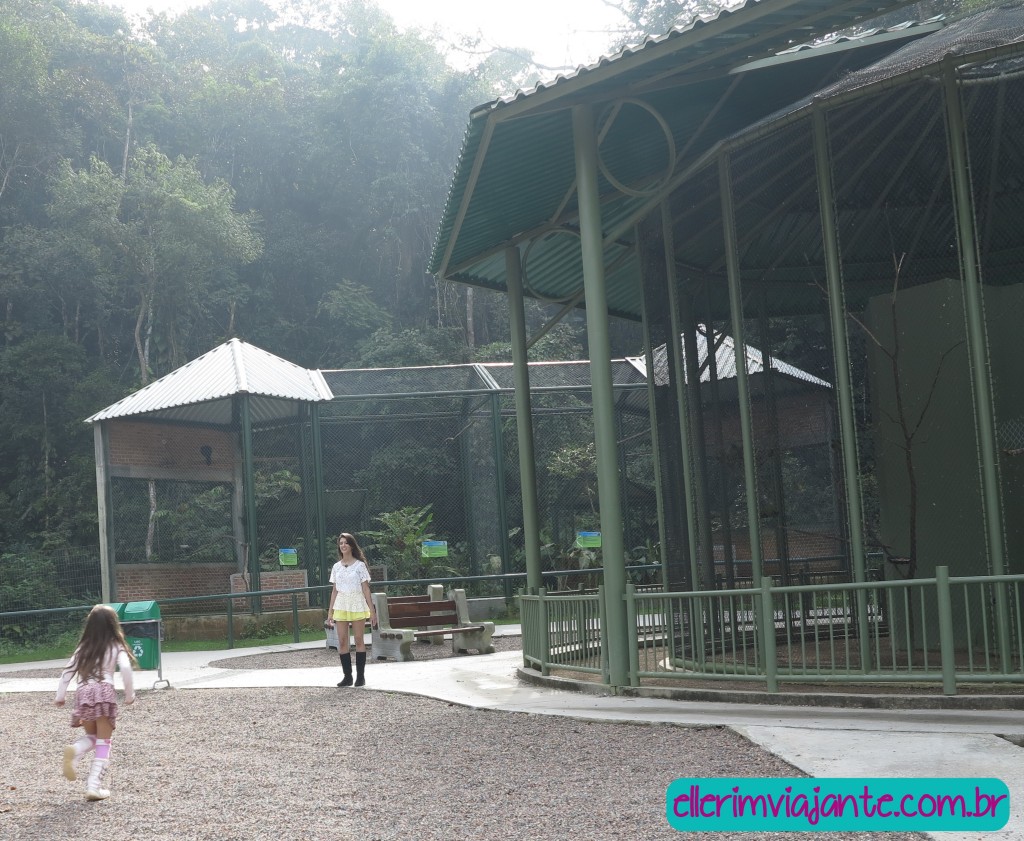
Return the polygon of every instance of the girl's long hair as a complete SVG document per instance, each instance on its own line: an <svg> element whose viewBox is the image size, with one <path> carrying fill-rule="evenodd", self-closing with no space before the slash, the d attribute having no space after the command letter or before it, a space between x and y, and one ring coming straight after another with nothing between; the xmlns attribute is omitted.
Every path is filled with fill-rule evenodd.
<svg viewBox="0 0 1024 841"><path fill-rule="evenodd" d="M344 537L348 542L352 550L353 557L360 561L366 562L366 558L355 537L349 533L340 533L338 537L339 540ZM338 552L339 560L341 557L340 546Z"/></svg>
<svg viewBox="0 0 1024 841"><path fill-rule="evenodd" d="M116 644L127 653L133 666L137 668L138 663L127 644L116 612L111 606L101 604L95 606L86 618L81 636L74 655L74 665L76 673L82 680L95 679L102 679L103 664L111 647Z"/></svg>

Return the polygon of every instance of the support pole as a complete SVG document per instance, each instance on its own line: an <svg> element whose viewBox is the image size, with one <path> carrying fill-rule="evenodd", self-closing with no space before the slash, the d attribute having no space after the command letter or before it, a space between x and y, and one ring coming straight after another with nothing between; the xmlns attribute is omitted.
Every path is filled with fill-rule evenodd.
<svg viewBox="0 0 1024 841"><path fill-rule="evenodd" d="M248 566L250 580L248 585L251 591L258 591L260 587L260 562L257 544L258 536L257 530L254 464L250 405L248 394L241 394L239 401L242 448L246 535ZM252 597L253 613L260 613L260 597Z"/></svg>
<svg viewBox="0 0 1024 841"><path fill-rule="evenodd" d="M117 597L116 574L113 534L112 506L109 467L107 430L105 422L94 423L94 445L96 472L99 536L101 599L103 603L110 603Z"/></svg>
<svg viewBox="0 0 1024 841"><path fill-rule="evenodd" d="M637 225L637 251L641 269L641 303L648 388L648 403L651 420L653 460L658 511L663 585L666 591L691 590L691 566L688 548L690 542L686 509L684 440L680 435L679 379L682 375L679 350L679 333L673 334L674 320L671 315L670 287L673 281L667 262L668 251L664 239L664 227L661 214L657 212ZM663 343L665 347L667 382L657 383L653 351Z"/></svg>
<svg viewBox="0 0 1024 841"><path fill-rule="evenodd" d="M515 390L515 398L523 522L523 533L527 578L526 594L536 595L542 586L539 515L530 387L523 293L521 257L517 247L505 249L506 283L509 295L510 326Z"/></svg>
<svg viewBox="0 0 1024 841"><path fill-rule="evenodd" d="M758 297L758 314L763 372L765 415L769 440L772 493L775 512L773 517L777 558L782 586L789 586L791 582L788 541L788 520L786 513L783 470L782 465L782 448L779 431L778 416L778 404L776 399L775 380L766 294L763 290Z"/></svg>
<svg viewBox="0 0 1024 841"><path fill-rule="evenodd" d="M320 572L319 579L320 584L327 584L329 577L329 571L332 565L327 555L327 534L322 439L320 419L320 405L313 403L310 408L310 424L315 502L315 521L318 567ZM321 598L328 599L330 595L321 593Z"/></svg>
<svg viewBox="0 0 1024 841"><path fill-rule="evenodd" d="M680 322L679 297L675 268L674 243L671 210L667 202L662 204L662 219L671 338L668 347L669 368L675 391L681 448L685 513L687 526L687 544L690 572L689 589L697 590L699 580L697 546L697 495L695 486L692 441L686 388L687 374L683 359L681 340L683 332Z"/></svg>
<svg viewBox="0 0 1024 841"><path fill-rule="evenodd" d="M762 562L756 476L744 331L743 305L740 284L738 247L733 207L730 165L728 154L719 157L720 198L725 244L725 252L736 368L739 418L742 442L747 515L751 560L752 587L762 580ZM709 330L709 354L714 331ZM728 511L723 499L724 515Z"/></svg>
<svg viewBox="0 0 1024 841"><path fill-rule="evenodd" d="M297 407L297 419L296 424L298 429L303 531L303 549L301 564L307 571L308 583L322 583L319 577L321 566L319 560L319 547L316 535L316 493L312 462L314 458L311 440L311 424L309 418L310 406L306 403L299 403Z"/></svg>
<svg viewBox="0 0 1024 841"><path fill-rule="evenodd" d="M505 483L504 442L500 406L500 394L490 395L492 428L493 461L495 468L497 516L498 524L498 548L501 554L502 573L507 576L511 571L511 555L509 543L509 531L507 513L507 501ZM512 600L514 590L512 580L506 576L504 580L504 597L507 603ZM473 496L470 487L467 483L467 497ZM468 463L470 453L466 452L464 460ZM471 573L475 574L475 561Z"/></svg>
<svg viewBox="0 0 1024 841"><path fill-rule="evenodd" d="M946 59L943 76L953 198L956 211L958 241L961 260L963 295L978 444L983 512L991 575L1006 574L1006 566L993 404L985 322L983 293L972 204L965 126L954 60ZM1009 631L1009 609L1005 584L998 584L995 589L996 630L1002 673L1010 671L1012 654Z"/></svg>
<svg viewBox="0 0 1024 841"><path fill-rule="evenodd" d="M819 109L813 113L813 140L817 178L834 360L836 394L838 406L848 530L854 582L863 583L867 580L863 524L863 513L856 445L856 429L842 273L834 215L834 194L825 113ZM856 610L861 668L866 670L870 664L866 594L858 590Z"/></svg>
<svg viewBox="0 0 1024 841"><path fill-rule="evenodd" d="M614 686L629 685L627 649L623 528L619 478L617 468L614 416L614 399L607 308L607 295L603 256L603 241L598 176L598 150L593 110L590 105L577 105L572 108L572 117L583 270L594 416L607 630L609 683Z"/></svg>
<svg viewBox="0 0 1024 841"><path fill-rule="evenodd" d="M733 589L735 585L735 550L729 508L729 500L732 484L724 440L724 428L721 407L721 392L717 364L717 344L710 302L710 295L706 295L705 341L708 349L706 363L709 377L708 388L711 398L712 443L718 462L717 468L718 494L720 509L720 530L726 585L726 589ZM740 360L739 352L734 341L734 356L738 370ZM752 578L752 587L757 580Z"/></svg>

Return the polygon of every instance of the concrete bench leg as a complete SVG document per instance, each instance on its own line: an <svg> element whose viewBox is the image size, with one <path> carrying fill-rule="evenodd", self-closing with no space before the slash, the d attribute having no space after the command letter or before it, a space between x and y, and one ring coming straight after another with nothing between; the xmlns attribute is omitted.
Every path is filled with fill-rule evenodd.
<svg viewBox="0 0 1024 841"><path fill-rule="evenodd" d="M483 630L466 632L452 632L452 645L453 653L467 653L470 649L475 650L482 654L495 653L492 637L494 629L494 623L485 621Z"/></svg>
<svg viewBox="0 0 1024 841"><path fill-rule="evenodd" d="M411 645L415 638L411 629L373 629L371 647L375 658L379 660L390 658L400 661L410 661L415 659L411 649Z"/></svg>

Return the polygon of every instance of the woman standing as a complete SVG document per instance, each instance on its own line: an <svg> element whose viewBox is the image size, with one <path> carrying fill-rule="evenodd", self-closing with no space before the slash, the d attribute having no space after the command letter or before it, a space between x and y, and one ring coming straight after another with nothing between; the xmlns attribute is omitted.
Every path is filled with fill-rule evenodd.
<svg viewBox="0 0 1024 841"><path fill-rule="evenodd" d="M378 623L369 588L370 575L362 551L353 535L342 532L338 538L338 551L339 559L332 568L330 579L333 586L330 603L332 612L328 619L328 627L336 627L339 655L344 674L343 680L338 683L339 688L353 686L352 665L350 650L350 633L354 634L356 650L356 675L354 686L365 686L364 670L366 659L364 632L366 619L370 617L373 628Z"/></svg>

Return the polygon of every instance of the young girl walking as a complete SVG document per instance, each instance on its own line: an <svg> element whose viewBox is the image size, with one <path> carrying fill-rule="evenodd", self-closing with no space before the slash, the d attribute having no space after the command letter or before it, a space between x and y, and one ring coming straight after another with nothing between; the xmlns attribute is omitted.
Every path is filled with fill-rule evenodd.
<svg viewBox="0 0 1024 841"><path fill-rule="evenodd" d="M366 659L364 632L366 618L370 618L373 628L378 623L369 588L370 575L362 551L353 535L343 532L338 539L338 551L339 559L332 568L330 580L333 585L330 602L332 612L327 621L328 627L337 627L338 649L344 676L337 687L349 687L353 685L352 664L350 650L350 629L355 638L356 656L356 675L354 686L365 686L364 670Z"/></svg>
<svg viewBox="0 0 1024 841"><path fill-rule="evenodd" d="M72 728L82 727L85 733L63 750L63 774L69 780L76 780L75 764L80 757L95 749L86 785L86 799L91 801L102 800L110 797L110 791L101 785L103 775L109 764L112 737L118 712L117 698L113 680L114 667L120 667L124 689L124 704L132 704L135 698L132 667L138 665L127 645L116 611L108 605L96 605L88 615L78 644L61 676L54 704L63 707L69 684L76 675L78 679L71 720Z"/></svg>

